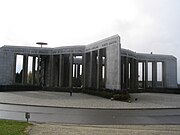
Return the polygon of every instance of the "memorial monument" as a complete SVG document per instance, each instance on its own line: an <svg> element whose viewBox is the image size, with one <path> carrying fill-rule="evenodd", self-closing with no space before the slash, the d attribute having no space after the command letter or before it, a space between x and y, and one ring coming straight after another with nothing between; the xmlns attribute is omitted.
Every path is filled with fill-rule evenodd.
<svg viewBox="0 0 180 135"><path fill-rule="evenodd" d="M16 46L4 46L0 48L0 85L32 85L45 87L49 87L70 88L77 87L99 89L106 88L104 89L117 90L127 89L134 90L141 88L145 89L148 88L177 88L177 59L173 56L169 55L165 55L137 53L126 49L121 48L120 36L116 35L87 45L81 46L65 46L53 48L30 47ZM21 56L23 59L21 72L17 73L17 56ZM28 72L29 63L28 61L30 57L32 59L31 68L31 76ZM28 77L31 77L31 80L32 81L28 81Z"/></svg>

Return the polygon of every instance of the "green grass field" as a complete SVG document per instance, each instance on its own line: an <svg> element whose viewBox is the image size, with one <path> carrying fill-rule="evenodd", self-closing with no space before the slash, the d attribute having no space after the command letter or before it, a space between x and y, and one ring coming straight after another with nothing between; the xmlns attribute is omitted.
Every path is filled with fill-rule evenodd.
<svg viewBox="0 0 180 135"><path fill-rule="evenodd" d="M0 120L0 135L27 135L26 131L25 133L27 127L31 124L25 123L27 122L22 122L10 120Z"/></svg>

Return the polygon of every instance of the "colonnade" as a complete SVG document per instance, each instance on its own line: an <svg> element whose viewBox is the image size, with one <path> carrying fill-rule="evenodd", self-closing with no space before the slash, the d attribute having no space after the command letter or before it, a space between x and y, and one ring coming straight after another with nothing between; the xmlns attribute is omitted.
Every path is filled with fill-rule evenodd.
<svg viewBox="0 0 180 135"><path fill-rule="evenodd" d="M0 70L0 85L14 85L18 84L27 85L36 85L46 87L67 87L65 88L80 87L98 89L104 88L113 90L128 89L132 90L140 88L145 89L150 87L155 88L161 87L168 88L177 88L177 58L171 55L148 54L140 53L133 52L133 51L121 48L120 36L114 34L114 36L106 38L90 44L81 46L62 47L52 48L45 48L13 46L4 46L0 48L0 63L1 61ZM22 60L21 71L17 70L16 61L17 63L17 55L21 55ZM30 74L27 73L31 70L32 71L31 80L29 80ZM29 66L29 56L32 61L31 67ZM79 61L77 63L77 56L81 56ZM162 67L159 73L159 62ZM160 81L158 78L160 73L162 74ZM29 70L29 67L33 68Z"/></svg>
<svg viewBox="0 0 180 135"><path fill-rule="evenodd" d="M31 85L37 85L45 86L50 87L68 87L73 88L71 87L76 86L81 87L83 78L82 73L83 75L83 71L79 71L83 69L83 63L81 58L76 64L74 60L76 55L77 54L62 54L58 55L45 55L31 56L32 58L32 80ZM28 58L29 56L25 54L26 55L21 55L23 58L21 74L21 82L17 82L16 78L15 80L14 78L14 83L19 83L25 85L30 85L27 81L28 75L28 66L29 68L28 62ZM15 68L14 73L16 77L16 63L14 68ZM15 64L17 59L17 53L15 56ZM73 71L75 75L73 78L73 73ZM76 84L77 80L78 80L78 84ZM74 64L74 69L73 67ZM82 65L82 68L79 67L81 67Z"/></svg>
<svg viewBox="0 0 180 135"><path fill-rule="evenodd" d="M31 84L34 85L39 85L40 81L39 77L40 78L41 77L40 72L40 55L36 56L31 56L32 58L32 80ZM27 83L28 79L27 81L28 77L28 57L30 57L26 54L22 55L21 56L23 57L22 68L20 72L21 77L20 81L22 82L18 82L19 83L22 83L23 85L27 85L28 81ZM15 75L14 76L15 79L16 77L16 69L17 53L15 56L14 72ZM18 80L14 79L14 83L17 83L17 82L17 81ZM34 68L38 67L37 68L37 69Z"/></svg>
<svg viewBox="0 0 180 135"><path fill-rule="evenodd" d="M86 88L90 88L101 89L104 87L105 87L106 74L106 57L105 53L106 55L105 49L100 49L98 50L85 53L85 59L84 63L85 67L85 78L84 85ZM104 67L104 72L103 69L103 65Z"/></svg>
<svg viewBox="0 0 180 135"><path fill-rule="evenodd" d="M136 90L140 88L144 89L151 88L165 87L165 82L164 84L165 77L164 68L164 63L163 61L155 61L141 60L141 61L131 57L125 56L121 56L121 89L125 89ZM163 64L162 65L161 69L162 75L162 80L160 81L157 80L157 76L158 72L157 65L158 62ZM152 71L148 71L151 69L148 69L148 63L152 63ZM151 80L147 79L149 78L153 78ZM151 74L148 74L148 72L151 72ZM141 68L141 73L139 72ZM140 65L139 63L141 63L141 67Z"/></svg>
<svg viewBox="0 0 180 135"><path fill-rule="evenodd" d="M74 61L73 68L73 73L74 71L73 76L73 86L76 87L81 87L82 83L81 84L82 79L81 74L82 76L82 64L78 63L75 63Z"/></svg>
<svg viewBox="0 0 180 135"><path fill-rule="evenodd" d="M139 63L142 63L142 78L141 82L142 84L142 88L146 88L145 89L150 87L154 88L161 87L165 87L165 83L164 82L165 78L165 74L164 69L165 69L164 62L162 61L150 61L146 60L144 61L139 61ZM152 67L150 68L152 68L151 75L148 74L148 72L150 69L148 69L148 64L151 63ZM162 79L161 80L157 80L158 76L158 73L161 71L161 76L158 77ZM161 67L157 68L157 63L161 63ZM148 76L151 76L151 80L147 79L150 77ZM160 71L158 71L159 69Z"/></svg>
<svg viewBox="0 0 180 135"><path fill-rule="evenodd" d="M106 49L100 49L98 50L89 52L81 54L81 58L76 61L76 54L70 54L48 55L44 55L32 56L32 85L40 85L50 87L70 87L68 88L76 87L80 87L100 89L105 88L106 80ZM154 88L159 87L164 87L163 81L166 77L162 74L162 81L160 84L157 80L157 62L160 61L137 60L136 58L125 56L121 56L121 89L126 89L135 90L139 88L145 89L150 87ZM28 72L28 54L23 55L22 78L22 84L25 85L27 84ZM152 80L148 80L148 63L152 63ZM139 68L143 69L141 75L141 81L140 78ZM163 61L162 64L162 71L164 71ZM142 67L138 66L140 62Z"/></svg>
<svg viewBox="0 0 180 135"><path fill-rule="evenodd" d="M46 59L48 67L47 66L48 70L49 71L45 72L46 80L47 80L45 84L48 87L67 87L71 88L74 87L74 83L73 72L77 75L76 78L81 80L80 77L80 66L82 62L77 64L78 63L74 64L74 58L77 55L73 54L61 54L59 55L51 55L50 54L49 59ZM80 84L77 86L81 86L81 83ZM73 65L75 65L74 67L73 69Z"/></svg>
<svg viewBox="0 0 180 135"><path fill-rule="evenodd" d="M122 56L121 59L121 89L137 89L138 77L138 63L136 59L127 57L128 56Z"/></svg>

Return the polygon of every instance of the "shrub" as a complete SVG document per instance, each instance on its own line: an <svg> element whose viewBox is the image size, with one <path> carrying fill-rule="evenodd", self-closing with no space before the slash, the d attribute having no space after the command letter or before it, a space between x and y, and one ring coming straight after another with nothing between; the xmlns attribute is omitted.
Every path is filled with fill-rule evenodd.
<svg viewBox="0 0 180 135"><path fill-rule="evenodd" d="M102 97L110 99L113 95L112 93L105 91L99 91L99 95Z"/></svg>
<svg viewBox="0 0 180 135"><path fill-rule="evenodd" d="M129 94L116 94L114 95L113 96L114 100L125 101L129 100L130 97Z"/></svg>
<svg viewBox="0 0 180 135"><path fill-rule="evenodd" d="M83 92L88 94L98 96L109 99L113 98L114 100L123 101L128 101L130 98L130 96L127 90L111 90L107 89L99 90L94 90L89 88L83 91Z"/></svg>

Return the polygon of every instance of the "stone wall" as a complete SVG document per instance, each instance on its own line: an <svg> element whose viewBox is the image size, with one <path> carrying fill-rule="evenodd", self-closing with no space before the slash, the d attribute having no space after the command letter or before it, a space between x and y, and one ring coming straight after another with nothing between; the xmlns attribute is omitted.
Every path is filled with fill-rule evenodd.
<svg viewBox="0 0 180 135"><path fill-rule="evenodd" d="M164 75L163 79L164 78L163 82L164 80L164 87L167 88L177 88L177 61L176 59L174 60L168 60L164 61L164 66L163 77Z"/></svg>
<svg viewBox="0 0 180 135"><path fill-rule="evenodd" d="M73 63L73 56L79 55L86 56L82 58L83 60L82 65L86 65L83 68L83 79L84 87L92 87L96 89L102 89L102 82L105 82L105 88L112 89L121 90L121 73L125 74L125 72L128 73L129 65L130 64L130 80L128 74L124 75L127 85L128 85L129 80L131 81L130 86L131 89L136 88L138 84L137 80L138 76L137 69L137 62L143 62L147 65L149 61L153 63L153 68L155 72L153 72L154 77L152 82L157 80L157 66L156 62L162 62L163 70L162 82L164 88L177 88L177 60L174 56L168 55L148 54L138 53L125 49L121 49L120 37L117 35L111 37L92 43L86 46L70 46L54 48L27 47L19 46L4 46L0 48L0 85L12 85L14 84L16 65L15 58L15 54L21 54L19 55L38 57L42 56L46 57L45 61L44 71L43 71L45 78L44 77L45 86L50 87L72 87L73 81L72 77ZM124 61L124 67L127 68L123 71L121 71L121 59L123 57L127 60L126 64ZM106 66L105 67L105 79L102 79L102 65ZM144 80L146 80L146 85L148 82L147 75L147 70L146 70L146 76ZM151 85L156 86L156 82ZM60 63L60 55L62 60ZM148 65L144 67L147 69ZM103 56L104 60L101 60Z"/></svg>
<svg viewBox="0 0 180 135"><path fill-rule="evenodd" d="M12 85L14 82L15 76L14 78L15 58L13 53L8 53L0 51L0 85Z"/></svg>
<svg viewBox="0 0 180 135"><path fill-rule="evenodd" d="M121 88L121 49L120 38L119 36L115 36L105 40L104 40L100 42L96 43L92 46L96 46L95 45L96 44L100 46L99 48L103 47L103 44L106 48L106 79L105 88L109 89L113 89L120 90Z"/></svg>

